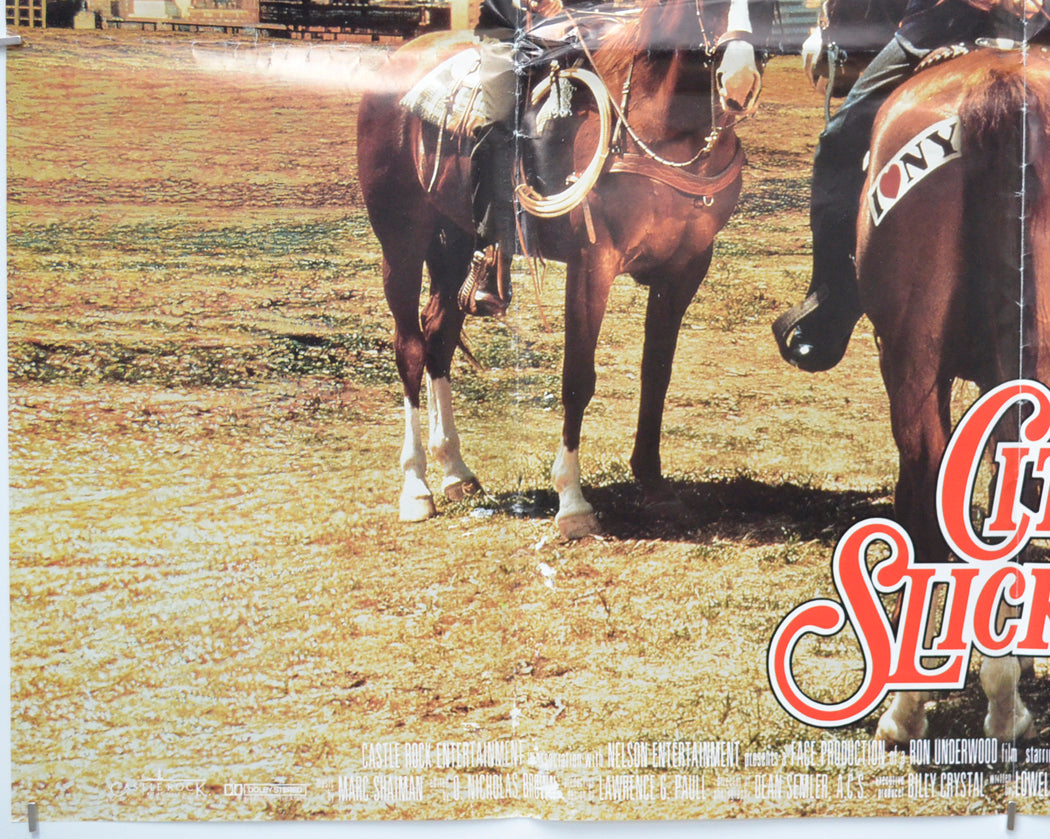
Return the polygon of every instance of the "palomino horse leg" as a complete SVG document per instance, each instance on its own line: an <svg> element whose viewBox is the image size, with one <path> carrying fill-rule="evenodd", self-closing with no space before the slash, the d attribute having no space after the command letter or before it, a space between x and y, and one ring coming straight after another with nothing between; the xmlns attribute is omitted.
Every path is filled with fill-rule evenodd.
<svg viewBox="0 0 1050 839"><path fill-rule="evenodd" d="M607 304L609 291L617 272L617 257L615 253L594 249L568 263L565 326L566 339L563 366L562 399L564 413L562 441L552 469L553 485L559 496L559 511L554 518L564 538L576 539L596 532L600 529L593 508L583 497L579 459L580 433L584 412L594 392L596 379L594 363L596 343Z"/></svg>
<svg viewBox="0 0 1050 839"><path fill-rule="evenodd" d="M451 364L465 317L455 301L455 295L468 270L473 241L463 232L450 225L435 233L426 257L426 262L431 279L431 296L421 316L426 345L427 390L429 423L428 449L431 456L443 469L442 489L448 500L457 501L482 489L479 481L463 461L459 436L454 422L450 376Z"/></svg>
<svg viewBox="0 0 1050 839"><path fill-rule="evenodd" d="M913 739L924 739L928 730L925 702L932 697L928 692L895 692L890 705L880 718L874 739L902 745Z"/></svg>
<svg viewBox="0 0 1050 839"><path fill-rule="evenodd" d="M665 401L682 319L709 267L714 246L688 264L686 269L670 280L662 282L654 280L649 289L641 370L640 406L637 432L631 460L632 471L645 494L646 502L656 508L676 504L668 492L662 475L660 452L661 432Z"/></svg>

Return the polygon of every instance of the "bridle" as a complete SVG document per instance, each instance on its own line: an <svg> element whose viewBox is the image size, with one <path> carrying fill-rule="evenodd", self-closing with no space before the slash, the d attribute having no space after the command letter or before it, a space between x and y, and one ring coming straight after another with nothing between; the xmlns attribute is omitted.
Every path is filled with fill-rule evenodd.
<svg viewBox="0 0 1050 839"><path fill-rule="evenodd" d="M622 136L625 132L645 156L664 166L684 169L693 165L712 151L723 131L734 128L751 117L751 113L729 114L723 108L721 115L715 104L717 85L718 56L731 40L748 40L749 33L729 30L712 44L703 19L702 0L694 0L694 7L702 39L702 49L711 73L711 130L705 139L704 145L690 159L682 161L669 160L661 155L642 139L631 125L627 115L636 56L632 57L621 91L621 98L619 103L610 96L610 104L618 122L613 132L613 147L618 150ZM587 61L608 91L609 87L586 42L578 22L569 10L565 8L564 13L575 30Z"/></svg>
<svg viewBox="0 0 1050 839"><path fill-rule="evenodd" d="M720 117L715 106L717 55L722 46L743 33L728 32L712 46L703 22L701 0L694 0L703 40L703 52L711 70L711 129L702 146L689 160L676 161L665 158L641 138L629 121L627 113L637 52L632 58L627 71L618 104L609 93L609 87L587 43L582 27L570 10L564 12L576 35L590 69L579 67L561 68L554 62L550 74L533 93L532 101L552 91L560 78L580 83L589 90L596 103L600 133L596 152L584 171L573 177L566 190L543 197L524 181L515 190L516 200L529 214L542 218L556 218L581 205L592 236L589 209L586 198L604 172L634 174L662 183L693 199L697 206L712 207L716 198L734 182L743 166L744 156L738 139L730 162L714 174L685 171L712 152L723 133L746 119L750 114L734 115L723 112ZM641 153L625 152L620 141L625 133ZM615 129L610 124L614 114L616 118Z"/></svg>

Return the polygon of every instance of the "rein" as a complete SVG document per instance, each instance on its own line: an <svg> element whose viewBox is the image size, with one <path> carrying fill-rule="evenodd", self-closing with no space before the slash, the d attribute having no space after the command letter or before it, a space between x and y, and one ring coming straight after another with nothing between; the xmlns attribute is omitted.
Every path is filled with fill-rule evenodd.
<svg viewBox="0 0 1050 839"><path fill-rule="evenodd" d="M747 113L734 119L729 113L717 114L715 101L717 87L715 59L720 48L730 40L741 38L745 33L730 31L721 36L712 48L700 14L700 0L696 0L698 18L711 73L711 128L701 148L687 161L674 161L663 157L639 136L628 120L627 113L637 53L632 56L622 87L620 104L613 99L579 22L569 10L564 10L568 24L575 30L583 55L591 70L575 67L562 69L553 61L550 75L532 92L532 104L536 105L543 94L555 95L552 91L559 77L573 80L588 88L597 105L600 134L596 151L584 171L567 180L568 187L554 195L542 196L524 181L515 188L515 196L520 206L531 215L541 218L556 218L582 205L590 237L594 240L587 197L603 172L637 175L665 185L694 200L695 206L712 207L716 197L738 178L746 158L738 138L733 137L735 144L733 155L728 165L716 174L688 172L688 168L711 154L726 129L731 129L748 117ZM623 152L619 140L624 131L642 153ZM616 126L612 126L612 113L616 114Z"/></svg>
<svg viewBox="0 0 1050 839"><path fill-rule="evenodd" d="M716 195L729 187L742 170L745 160L745 156L742 145L737 139L735 153L729 164L720 172L714 175L696 175L668 169L646 156L634 154L621 154L609 167L609 173L620 173L637 174L666 185L685 195L698 199L705 206L712 206Z"/></svg>
<svg viewBox="0 0 1050 839"><path fill-rule="evenodd" d="M684 161L674 161L661 156L640 137L631 125L627 117L627 110L635 61L633 57L622 90L620 104L609 96L609 103L617 117L617 124L614 134L614 140L620 136L621 130L625 131L645 156L663 166L672 168L685 169L694 164L713 149L722 131L728 128L732 128L749 118L746 114L719 126L716 116L714 101L716 87L714 62L711 63L711 95L712 129L705 139L705 143L692 158ZM566 16L576 31L586 59L604 86L608 91L608 85L595 61L577 22L569 10L564 9ZM696 0L697 15L704 41L704 52L713 59L718 48L738 33L728 33L719 38L712 50L700 12L700 1Z"/></svg>

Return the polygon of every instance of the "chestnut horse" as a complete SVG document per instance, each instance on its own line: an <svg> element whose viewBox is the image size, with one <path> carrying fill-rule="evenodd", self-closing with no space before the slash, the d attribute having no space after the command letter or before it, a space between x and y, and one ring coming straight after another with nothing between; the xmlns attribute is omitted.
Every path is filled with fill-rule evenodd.
<svg viewBox="0 0 1050 839"><path fill-rule="evenodd" d="M939 526L937 504L939 466L951 432L950 399L954 379L975 382L984 393L1000 383L1026 377L1050 383L1050 53L1042 46L1025 49L982 49L924 71L899 88L881 109L874 130L858 229L857 269L862 302L878 336L881 371L890 401L892 427L900 458L894 505L897 521L911 534L920 562L946 559L949 551ZM1033 721L1016 693L1020 667L1017 658L984 658L980 680L989 699L986 734L1005 739L1025 736ZM899 693L880 721L878 736L898 743L925 736L924 694ZM994 439L1017 440L1018 420L1014 414L998 424ZM949 155L947 140L955 131L959 138Z"/></svg>
<svg viewBox="0 0 1050 839"><path fill-rule="evenodd" d="M717 43L730 18L747 23L747 4L693 0L651 0L592 49L585 50L588 68L605 84L625 130L584 203L560 217L535 221L532 250L567 265L562 403L564 410L562 441L551 476L559 496L558 527L567 539L597 531L597 520L581 489L579 456L582 416L595 390L595 349L612 281L625 272L649 287L641 379L641 407L631 467L648 499L669 502L670 494L662 477L659 448L664 401L681 320L710 263L715 235L728 220L740 192L742 157L732 122L754 108L761 82L752 46L735 30L725 46ZM436 513L427 478L419 410L424 372L429 392L430 453L442 467L444 493L453 499L480 489L474 473L464 464L451 412L450 365L464 319L456 304L456 292L466 273L472 246L468 172L470 147L446 135L437 167L437 128L423 124L399 104L402 96L437 59L466 44L427 36L396 52L386 75L390 88L365 95L360 106L358 137L359 178L372 225L382 247L384 291L395 322L395 352L404 390L406 433L400 461L405 475L400 501L401 520L421 520ZM578 91L572 101L569 172L586 170L606 129L591 98ZM771 22L773 5L751 3L751 16ZM429 270L431 292L420 316L423 263Z"/></svg>
<svg viewBox="0 0 1050 839"><path fill-rule="evenodd" d="M805 74L813 86L819 89L824 84L827 99L845 96L868 64L891 39L903 16L907 0L823 0L814 29L801 47Z"/></svg>

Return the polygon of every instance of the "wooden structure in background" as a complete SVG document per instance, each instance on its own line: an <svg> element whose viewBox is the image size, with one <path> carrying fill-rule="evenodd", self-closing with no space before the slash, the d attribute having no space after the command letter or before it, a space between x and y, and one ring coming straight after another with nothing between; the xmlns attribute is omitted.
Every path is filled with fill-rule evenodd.
<svg viewBox="0 0 1050 839"><path fill-rule="evenodd" d="M46 9L46 0L6 0L6 26L14 27L46 28L47 24Z"/></svg>

